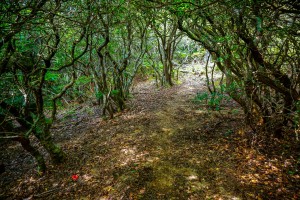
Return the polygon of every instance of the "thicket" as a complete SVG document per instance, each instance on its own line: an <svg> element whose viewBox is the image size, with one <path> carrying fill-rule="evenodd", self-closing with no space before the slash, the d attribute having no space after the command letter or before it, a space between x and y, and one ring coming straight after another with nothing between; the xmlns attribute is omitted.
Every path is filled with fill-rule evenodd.
<svg viewBox="0 0 300 200"><path fill-rule="evenodd" d="M216 62L217 67L225 74L226 79L225 90L233 99L241 105L246 116L247 123L252 127L254 131L261 132L270 136L273 134L278 137L282 137L285 129L290 129L299 130L300 71L299 46L299 4L295 1L264 1L254 0L252 1L213 1L209 2L179 1L165 5L170 12L177 17L179 29L185 33L192 39L199 42L202 46L210 52Z"/></svg>
<svg viewBox="0 0 300 200"><path fill-rule="evenodd" d="M39 172L43 173L46 169L45 161L41 153L31 145L30 135L34 135L51 156L54 162L62 162L66 154L53 142L50 130L56 119L57 110L71 102L83 103L92 97L103 110L103 114L113 118L114 112L124 109L136 74L142 74L155 77L157 84L172 86L175 73L183 64L193 61L191 57L199 54L199 45L208 51L215 63L215 67L223 72L221 91L217 91L212 80L208 82L212 99L225 92L241 105L244 110L247 121L254 131L266 134L274 134L280 138L286 130L299 131L300 100L299 35L299 7L296 1L203 1L127 1L123 0L101 1L88 0L62 1L41 0L15 1L4 0L0 4L0 89L0 135L1 139L18 141L36 159ZM212 107L217 108L213 102Z"/></svg>

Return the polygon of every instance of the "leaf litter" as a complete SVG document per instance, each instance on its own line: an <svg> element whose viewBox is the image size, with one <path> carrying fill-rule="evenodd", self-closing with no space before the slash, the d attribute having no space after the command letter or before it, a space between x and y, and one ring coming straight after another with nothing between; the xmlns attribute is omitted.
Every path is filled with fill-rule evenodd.
<svg viewBox="0 0 300 200"><path fill-rule="evenodd" d="M170 88L156 88L154 83L147 81L141 82L133 89L133 97L127 102L128 108L110 120L103 120L99 114L97 108L90 105L80 105L72 115L62 114L52 130L55 140L61 146L68 156L65 163L57 166L51 165L47 152L42 152L46 156L48 171L42 178L36 173L34 160L28 153L24 152L18 144L10 143L1 146L1 161L6 164L6 172L0 175L0 199L100 199L104 200L117 199L232 199L300 199L300 158L299 143L291 139L293 135L287 135L285 139L279 141L273 138L266 138L252 132L244 123L241 109L233 102L226 102L220 111L211 111L204 105L194 103L192 100L197 92L206 90L204 81L200 81L200 77L187 72L182 78L181 84ZM33 143L38 146L37 142Z"/></svg>

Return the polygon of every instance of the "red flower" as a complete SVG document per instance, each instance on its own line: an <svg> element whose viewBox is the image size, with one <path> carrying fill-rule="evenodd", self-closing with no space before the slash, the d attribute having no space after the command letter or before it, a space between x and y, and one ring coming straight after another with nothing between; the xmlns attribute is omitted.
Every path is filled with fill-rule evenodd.
<svg viewBox="0 0 300 200"><path fill-rule="evenodd" d="M73 174L75 175L71 175L73 176L71 177L73 181L77 181L79 177L77 174Z"/></svg>

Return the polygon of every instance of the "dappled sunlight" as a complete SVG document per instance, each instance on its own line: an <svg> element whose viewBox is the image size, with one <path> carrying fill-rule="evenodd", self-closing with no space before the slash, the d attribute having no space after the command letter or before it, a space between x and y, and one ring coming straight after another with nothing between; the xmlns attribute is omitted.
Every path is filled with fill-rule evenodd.
<svg viewBox="0 0 300 200"><path fill-rule="evenodd" d="M188 199L192 200L207 199L219 200L264 199L265 195L277 197L286 194L293 196L291 187L287 184L290 178L295 182L300 182L300 178L295 168L296 158L283 159L269 156L251 147L254 142L253 135L243 123L242 112L237 106L232 110L229 106L219 111L209 110L205 105L194 103L187 92L197 91L198 85L186 85L188 81L184 81L183 85L166 89L156 90L151 93L148 85L144 85L146 93L136 95L137 100L132 100L131 104L132 108L117 114L114 119L94 118L90 120L78 122L71 119L71 125L65 128L66 122L62 121L56 125L55 131L65 133L60 143L69 156L66 166L59 168L51 166L49 175L50 180L33 178L14 188L16 192L24 189L28 185L33 185L32 190L43 181L44 185L41 189L41 196L51 194L58 198L65 197L67 192L74 199L100 199L105 200L124 199ZM78 176L78 180L72 180L73 175ZM62 187L62 192L56 189ZM73 139L69 143L69 137ZM140 86L140 90L145 91Z"/></svg>
<svg viewBox="0 0 300 200"><path fill-rule="evenodd" d="M66 199L135 200L248 200L281 199L296 200L300 199L300 49L299 43L300 15L298 1L280 1L158 0L151 1L125 0L116 1L52 0L1 0L0 44L0 200Z"/></svg>
<svg viewBox="0 0 300 200"><path fill-rule="evenodd" d="M289 169L289 166L291 166L291 162L295 162L295 159L288 159L284 160L275 158L269 158L256 151L252 149L244 154L243 153L244 159L242 173L239 174L239 178L241 183L243 187L256 188L260 189L248 196L264 199L263 198L266 194L266 193L270 196L280 196L286 193L290 192L291 185L286 184L288 177L292 178L296 181L300 181L300 176L294 172L298 169ZM297 199L297 194L294 194L294 198Z"/></svg>
<svg viewBox="0 0 300 200"><path fill-rule="evenodd" d="M131 163L132 162L139 162L144 161L149 154L150 153L146 151L142 152L137 152L136 146L131 148L125 148L121 149L120 156L120 166L125 166Z"/></svg>
<svg viewBox="0 0 300 200"><path fill-rule="evenodd" d="M117 177L117 183L112 187L114 192L110 193L111 197L118 198L124 195L129 198L137 199L141 198L162 199L166 198L197 199L207 198L220 199L241 199L235 195L231 187L235 184L228 177L234 177L231 164L221 165L225 158L221 157L223 149L229 149L228 144L220 144L215 146L208 143L207 147L203 146L201 132L199 129L199 122L197 119L207 116L206 111L196 112L194 110L186 111L182 110L182 101L180 105L174 103L169 105L166 109L154 113L155 119L151 118L152 123L141 126L134 127L129 136L127 132L125 141L120 141L123 146L120 149L120 154L117 163L114 165L122 168L117 171L123 171ZM143 143L131 143L132 136L140 138ZM146 153L142 153L139 146L145 145ZM214 114L206 119L213 119ZM181 123L186 120L190 123ZM179 112L182 116L177 116ZM124 191L117 193L115 191Z"/></svg>

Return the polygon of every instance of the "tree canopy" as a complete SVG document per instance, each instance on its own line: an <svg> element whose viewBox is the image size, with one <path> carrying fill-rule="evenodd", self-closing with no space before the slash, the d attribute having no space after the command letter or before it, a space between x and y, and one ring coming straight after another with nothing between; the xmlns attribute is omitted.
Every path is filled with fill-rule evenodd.
<svg viewBox="0 0 300 200"><path fill-rule="evenodd" d="M232 0L202 1L185 0L167 1L129 1L123 0L101 1L90 0L80 1L43 0L13 1L5 0L0 3L0 89L0 138L18 141L37 161L40 173L45 172L46 168L44 158L38 150L31 145L30 136L34 135L51 156L54 162L63 162L66 155L52 140L51 127L56 119L57 111L72 102L82 103L92 98L102 109L103 116L113 117L115 112L124 110L135 76L154 76L159 84L173 86L175 77L175 71L182 63L191 61L199 49L197 45L203 49L201 53L208 51L217 68L224 74L224 85L222 77L221 88L243 108L246 120L255 132L281 138L287 130L299 131L300 106L300 59L299 36L300 22L299 4L295 1L276 0L272 1L249 0L241 1Z"/></svg>

